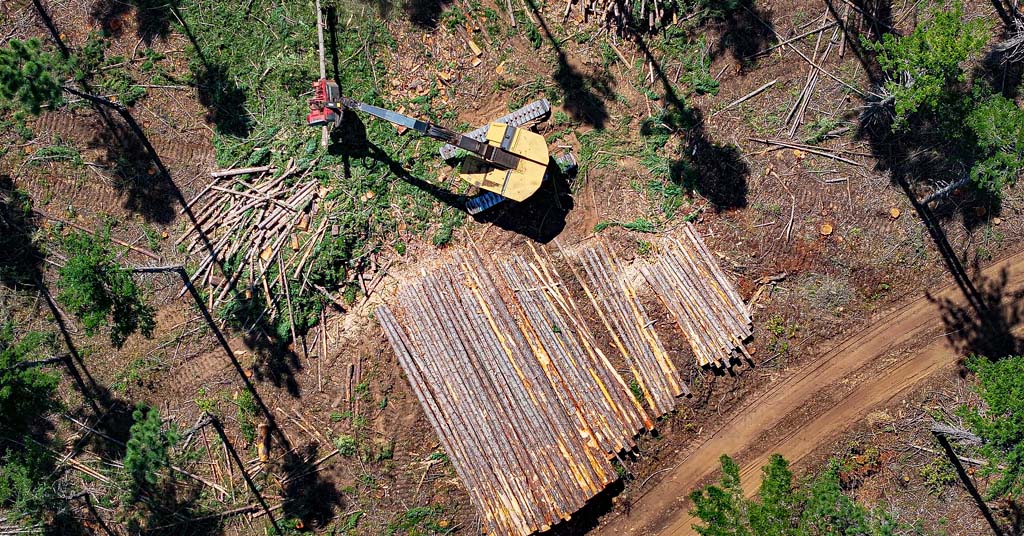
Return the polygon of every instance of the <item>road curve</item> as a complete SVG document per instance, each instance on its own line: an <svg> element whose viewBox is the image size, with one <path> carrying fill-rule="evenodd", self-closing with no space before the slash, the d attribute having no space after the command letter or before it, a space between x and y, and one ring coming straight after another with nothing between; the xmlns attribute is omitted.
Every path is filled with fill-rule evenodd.
<svg viewBox="0 0 1024 536"><path fill-rule="evenodd" d="M839 435L876 407L897 398L933 374L953 366L960 356L953 350L944 334L941 312L935 301L923 296L875 320L860 332L844 340L819 358L797 370L762 394L751 400L732 419L689 454L655 486L634 500L628 516L622 515L594 530L594 535L696 535L691 526L695 521L688 513L690 505L686 497L691 490L705 482L719 467L718 458L724 453L734 457L741 466L741 476L746 494L753 495L760 483L760 470L772 453L780 453L793 463L798 463L819 445ZM996 278L1003 270L1007 270L1006 294L1024 289L1024 251L1006 258L984 269L983 276ZM952 282L933 293L933 298L964 302L960 289ZM817 399L832 399L824 411L806 411Z"/></svg>

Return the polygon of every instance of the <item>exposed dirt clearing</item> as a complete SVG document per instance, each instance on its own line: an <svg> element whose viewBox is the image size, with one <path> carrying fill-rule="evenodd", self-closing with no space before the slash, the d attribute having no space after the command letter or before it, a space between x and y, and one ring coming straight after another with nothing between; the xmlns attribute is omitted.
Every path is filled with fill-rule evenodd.
<svg viewBox="0 0 1024 536"><path fill-rule="evenodd" d="M930 297L923 296L876 320L869 329L847 339L746 405L734 418L691 453L660 482L635 501L628 516L620 516L598 530L594 534L694 534L686 495L714 474L719 467L718 458L724 453L734 457L741 466L741 477L746 494L752 497L760 483L760 470L772 453L779 453L796 464L830 439L844 432L875 407L893 400L933 374L953 366L960 357L951 347L943 330L942 313L935 300L962 300L961 290L954 284L949 284ZM1024 253L1018 253L982 270L983 277L994 277L1006 271L1008 293L1024 289ZM876 367L876 374L859 374L870 367ZM845 393L837 398L835 392Z"/></svg>

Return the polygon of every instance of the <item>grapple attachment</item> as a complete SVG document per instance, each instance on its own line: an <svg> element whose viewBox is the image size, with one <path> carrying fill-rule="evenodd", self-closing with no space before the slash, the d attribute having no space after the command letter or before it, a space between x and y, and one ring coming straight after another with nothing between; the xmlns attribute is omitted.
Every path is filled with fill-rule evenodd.
<svg viewBox="0 0 1024 536"><path fill-rule="evenodd" d="M313 83L314 95L309 101L310 111L307 115L307 125L312 126L332 125L336 126L340 124L342 116L342 109L327 105L330 103L335 103L340 99L341 95L340 89L338 85L335 81L322 78Z"/></svg>

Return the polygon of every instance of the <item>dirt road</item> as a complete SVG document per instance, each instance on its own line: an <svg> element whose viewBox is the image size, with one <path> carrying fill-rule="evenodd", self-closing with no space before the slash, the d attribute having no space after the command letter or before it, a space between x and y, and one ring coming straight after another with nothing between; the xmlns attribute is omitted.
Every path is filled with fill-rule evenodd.
<svg viewBox="0 0 1024 536"><path fill-rule="evenodd" d="M800 369L751 401L717 432L684 458L671 473L646 493L635 499L629 516L621 516L596 530L594 534L677 535L694 535L687 494L719 469L718 458L724 453L734 457L741 466L741 476L747 495L753 495L760 483L760 469L772 453L780 453L796 465L818 446L842 433L875 408L897 398L934 373L954 366L959 357L948 342L939 307L926 297L921 297L876 320L861 332L845 340L816 360ZM985 277L996 277L1005 269L1009 273L1005 292L1010 293L1024 288L1024 255L1023 251L984 269ZM934 293L934 297L963 302L963 297L957 285L949 284Z"/></svg>

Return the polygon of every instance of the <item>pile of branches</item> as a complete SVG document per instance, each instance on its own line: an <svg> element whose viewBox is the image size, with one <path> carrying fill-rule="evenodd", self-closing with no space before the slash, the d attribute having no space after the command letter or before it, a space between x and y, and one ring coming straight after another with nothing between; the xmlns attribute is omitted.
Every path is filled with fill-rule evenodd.
<svg viewBox="0 0 1024 536"><path fill-rule="evenodd" d="M320 250L329 227L331 210L326 189L311 174L312 164L301 171L290 161L280 175L270 166L226 170L211 173L212 181L185 207L192 210L197 223L177 239L176 244L186 255L200 254L203 259L191 274L193 285L209 290L208 306L238 320L244 330L250 331L262 323L287 321L294 341L298 312L293 303L311 294L320 293L336 304L343 306L310 275L316 265L314 252ZM338 233L334 225L331 234Z"/></svg>

